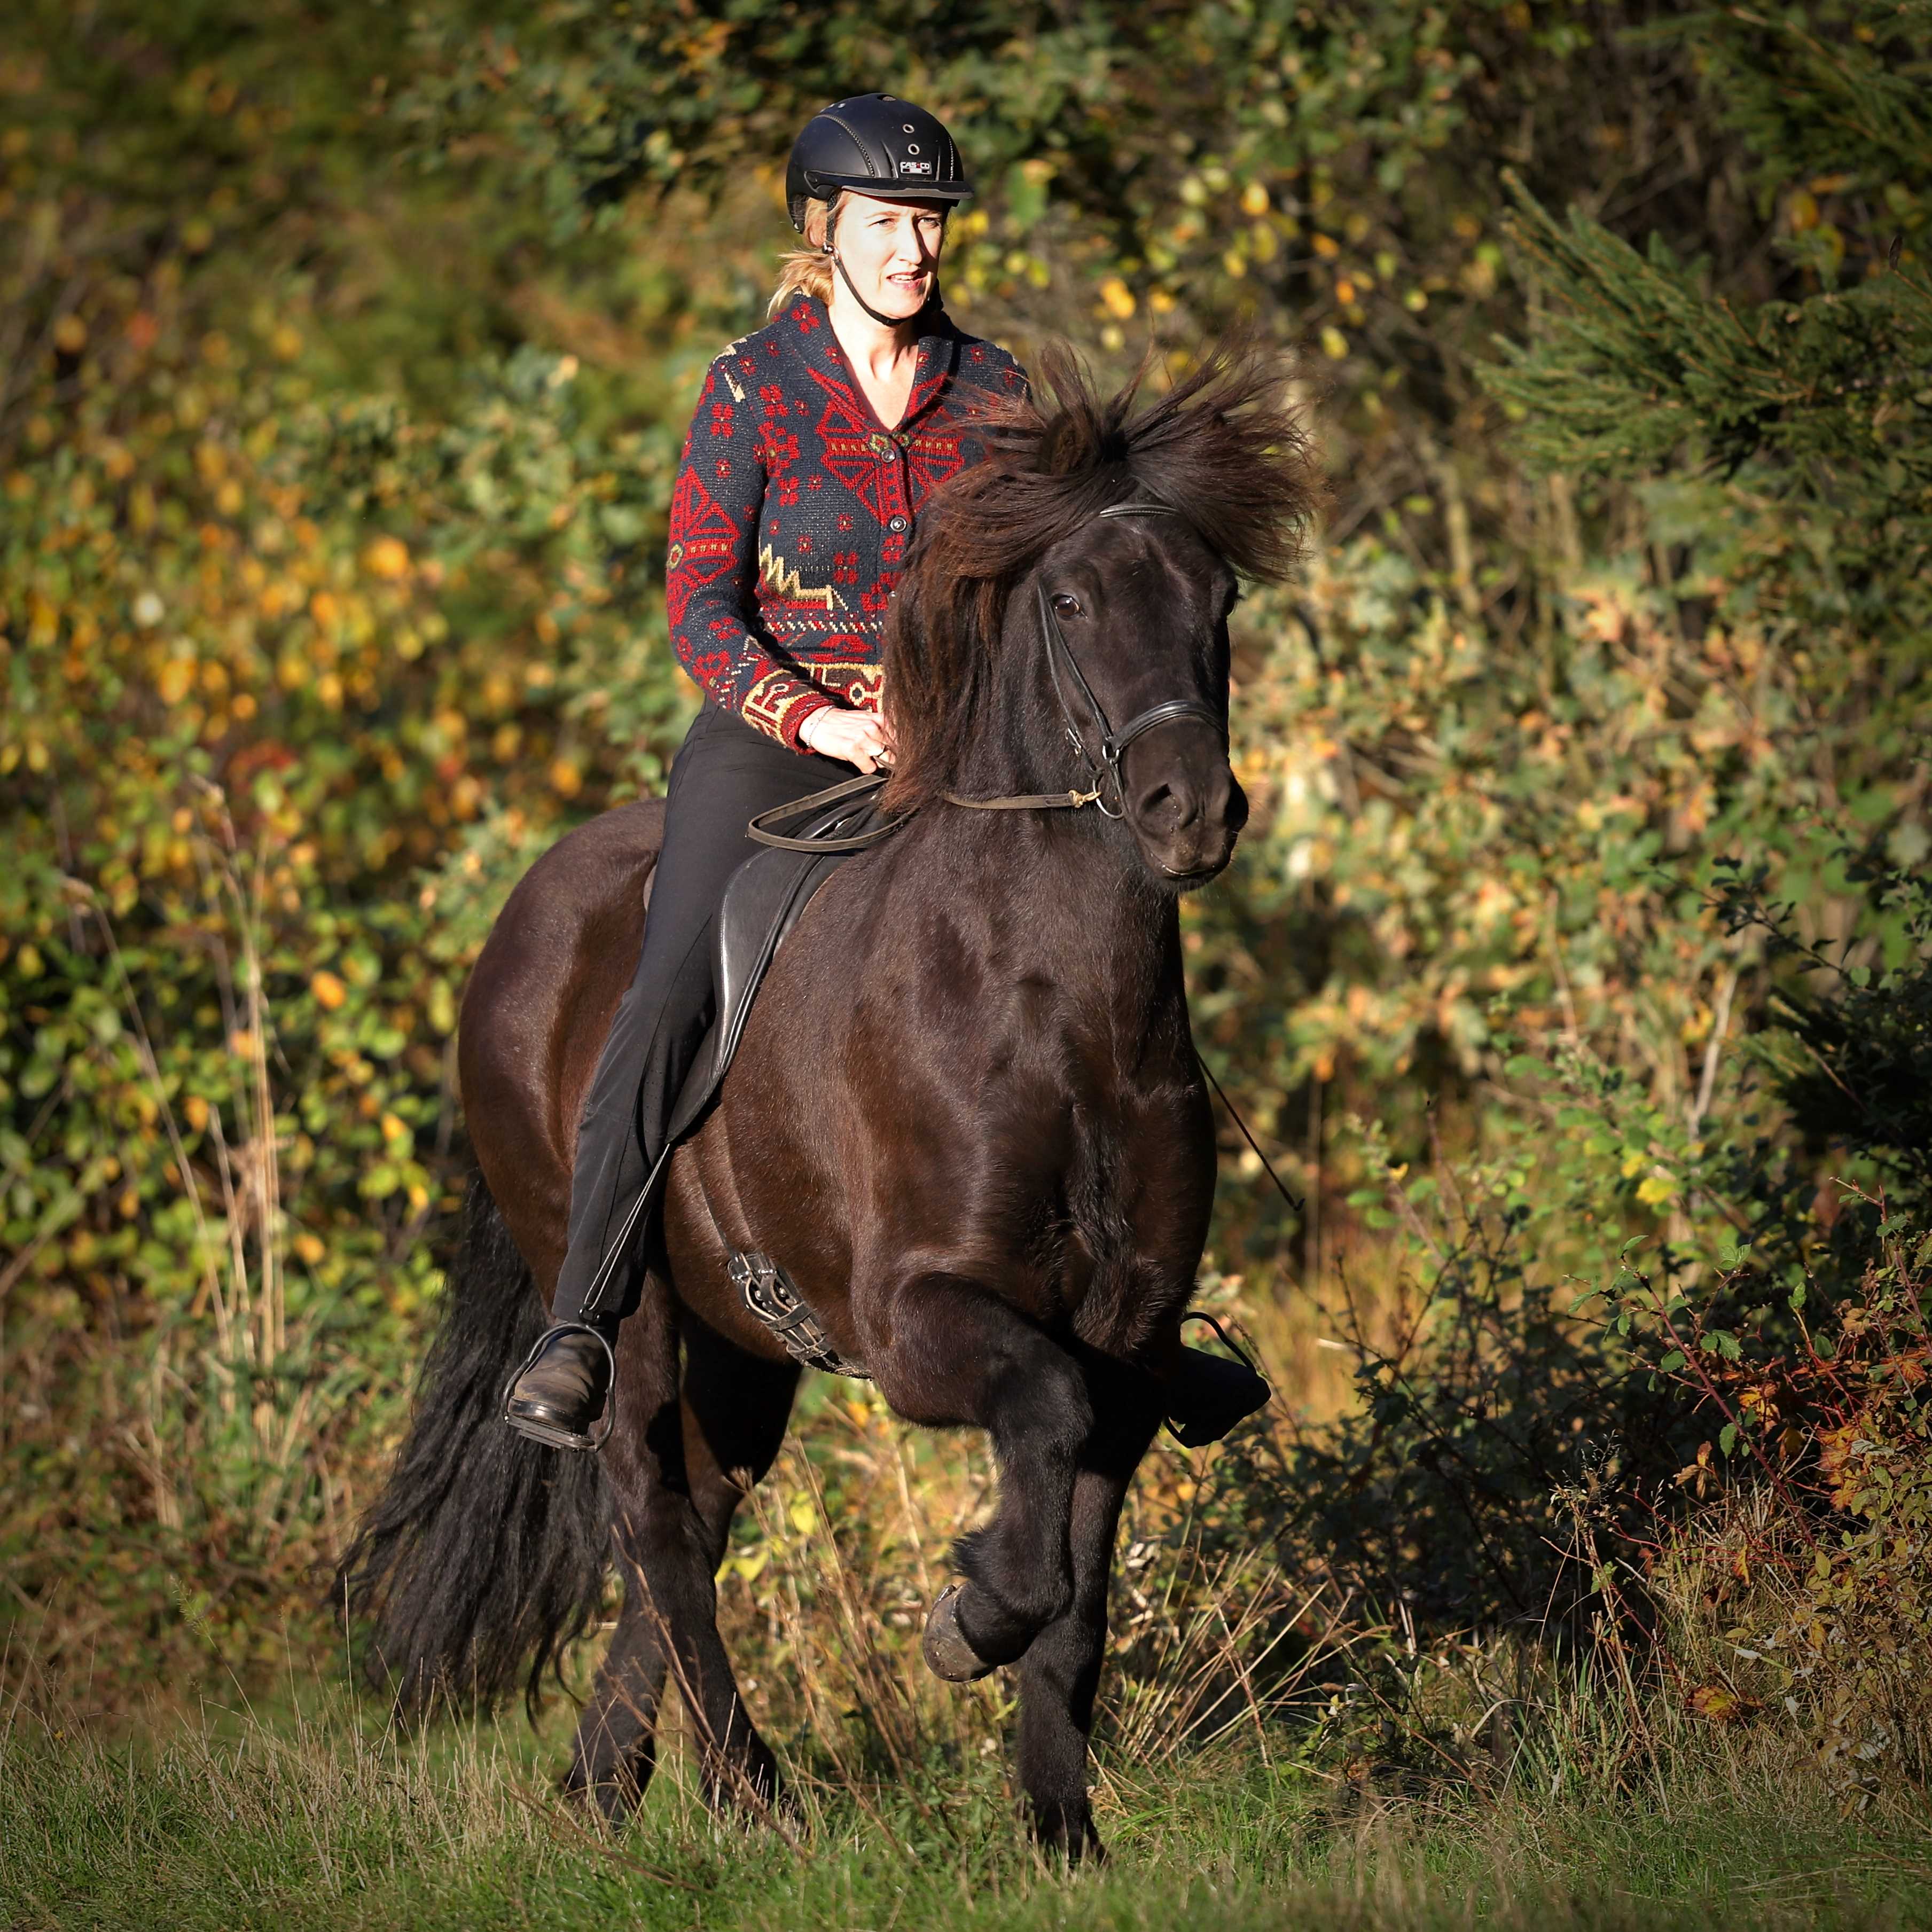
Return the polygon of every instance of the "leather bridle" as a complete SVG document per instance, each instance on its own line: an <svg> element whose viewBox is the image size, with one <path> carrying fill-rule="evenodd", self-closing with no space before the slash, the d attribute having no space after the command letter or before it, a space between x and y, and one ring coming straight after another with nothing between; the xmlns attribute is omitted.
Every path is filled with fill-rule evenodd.
<svg viewBox="0 0 1932 1932"><path fill-rule="evenodd" d="M1125 813L1125 798L1122 759L1128 747L1142 736L1166 724L1184 722L1205 722L1227 743L1228 725L1224 712L1196 698L1170 699L1146 708L1115 730L1066 642L1042 578L1035 578L1040 632L1052 689L1060 710L1068 742L1087 770L1088 789L992 799L973 799L946 791L943 796L948 803L975 809L1076 809L1093 803L1108 818L1118 819ZM1089 745L1068 698L1062 670L1069 674L1101 734L1097 758ZM1110 506L1096 512L1100 518L1134 516L1176 516L1181 513L1155 501L1136 501ZM1106 796L1111 784L1112 802Z"/></svg>
<svg viewBox="0 0 1932 1932"><path fill-rule="evenodd" d="M1207 723L1227 746L1228 723L1225 712L1198 698L1172 698L1146 708L1116 730L1066 640L1042 579L1035 578L1040 633L1050 680L1070 745L1085 768L1089 785L1050 794L974 799L950 791L940 794L947 803L974 810L1074 810L1094 805L1108 818L1120 820L1126 812L1122 758L1138 738L1166 724L1184 722ZM882 842L905 822L902 818L888 820L852 835L839 836L829 824L814 836L798 837L777 833L770 826L810 811L853 804L884 788L891 774L882 772L849 780L757 814L748 823L748 836L757 843L778 848L824 854L861 850ZM1178 516L1182 513L1155 501L1133 501L1109 506L1096 513L1101 518L1135 516ZM1102 736L1096 758L1070 702L1063 675L1070 676Z"/></svg>

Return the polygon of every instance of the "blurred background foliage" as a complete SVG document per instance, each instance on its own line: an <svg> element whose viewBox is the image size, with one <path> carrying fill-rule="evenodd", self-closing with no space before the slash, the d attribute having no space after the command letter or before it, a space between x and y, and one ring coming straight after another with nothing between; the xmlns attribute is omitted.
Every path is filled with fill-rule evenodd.
<svg viewBox="0 0 1932 1932"><path fill-rule="evenodd" d="M1804 1306L1870 1305L1880 1249L1922 1200L1925 802L1932 386L1932 9L1918 0L1699 10L1634 0L1154 0L1138 8L952 0L554 0L531 4L19 0L0 38L0 1566L44 1659L140 1672L216 1635L229 1658L266 1657L392 1442L464 1173L449 1045L464 970L514 878L562 829L657 782L694 701L663 640L661 554L675 452L709 358L763 316L791 134L824 100L879 86L921 99L956 127L982 190L955 224L945 280L955 314L1022 356L1059 334L1123 377L1154 341L1163 380L1224 326L1254 326L1297 350L1331 498L1304 580L1241 607L1235 758L1257 812L1230 876L1186 913L1202 1046L1309 1205L1292 1216L1231 1132L1205 1293L1261 1336L1290 1418L1221 1458L1219 1516L1185 1458L1160 1460L1142 1504L1196 1538L1252 1538L1442 1628L1548 1612L1602 1618L1602 1564L1549 1521L1611 1488L1618 1537L1748 1448L1754 1424L1698 1366L1798 1360Z"/></svg>

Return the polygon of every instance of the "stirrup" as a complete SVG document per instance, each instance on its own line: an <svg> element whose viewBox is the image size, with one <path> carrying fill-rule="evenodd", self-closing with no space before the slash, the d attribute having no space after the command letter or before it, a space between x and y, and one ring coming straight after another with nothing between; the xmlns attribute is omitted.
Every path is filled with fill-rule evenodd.
<svg viewBox="0 0 1932 1932"><path fill-rule="evenodd" d="M598 1328L586 1322L552 1323L543 1330L504 1386L500 1418L514 1432L547 1447L577 1451L601 1451L614 1425L616 1398L616 1364L614 1346ZM532 1367L554 1334L578 1331L593 1335L604 1347L609 1364L610 1374L602 1413L590 1434L573 1432L510 1413L509 1404L517 1382Z"/></svg>

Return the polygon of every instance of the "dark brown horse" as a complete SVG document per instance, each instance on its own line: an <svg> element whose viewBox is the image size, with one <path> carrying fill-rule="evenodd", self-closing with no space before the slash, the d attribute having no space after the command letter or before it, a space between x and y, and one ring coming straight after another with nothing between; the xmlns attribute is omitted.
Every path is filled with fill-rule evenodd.
<svg viewBox="0 0 1932 1932"><path fill-rule="evenodd" d="M637 1802L652 1771L656 1707L674 1668L719 1802L775 1794L773 1756L748 1718L716 1626L714 1580L736 1506L779 1448L799 1372L727 1278L725 1244L779 1258L832 1340L908 1421L988 1431L1000 1474L996 1514L957 1550L964 1589L945 1594L928 1630L928 1659L952 1678L1016 1666L1022 1691L1018 1773L1039 1836L1076 1855L1095 1845L1085 1776L1118 1510L1159 1420L1208 1224L1215 1163L1208 1103L1190 1033L1177 914L1178 895L1226 866L1247 810L1226 752L1229 614L1240 574L1273 578L1288 565L1313 490L1305 444L1268 358L1217 356L1156 402L1094 398L1065 358L1050 364L1053 403L1024 406L993 433L992 458L940 492L927 509L886 641L886 686L901 758L884 802L908 822L832 876L778 955L717 1104L670 1164L661 1253L619 1346L615 1430L601 1458L562 1456L514 1437L496 1419L502 1382L530 1344L563 1255L575 1122L603 1035L636 958L662 817L654 802L614 810L560 842L512 893L478 964L461 1013L461 1094L479 1168L465 1248L398 1469L343 1568L347 1598L376 1616L378 1666L413 1705L448 1688L488 1698L540 1672L592 1617L613 1554L626 1584L623 1610L578 1734L569 1784L616 1815ZM1108 726L1160 711L1120 754L1118 780L1090 809L977 810L947 801L1067 792ZM1055 626L1078 676L1056 681L1048 640Z"/></svg>

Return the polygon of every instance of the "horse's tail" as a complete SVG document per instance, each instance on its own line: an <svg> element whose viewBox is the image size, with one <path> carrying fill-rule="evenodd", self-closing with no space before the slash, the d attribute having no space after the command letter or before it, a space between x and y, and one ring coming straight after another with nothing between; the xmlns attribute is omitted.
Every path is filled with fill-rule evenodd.
<svg viewBox="0 0 1932 1932"><path fill-rule="evenodd" d="M514 1433L500 1419L503 1385L543 1328L544 1310L534 1281L481 1174L470 1187L458 1261L448 1280L440 1327L424 1365L410 1430L386 1486L340 1563L332 1589L338 1611L375 1626L364 1666L371 1683L392 1691L399 1713L418 1714L444 1698L487 1708L513 1691L526 1669L525 1698L534 1708L544 1672L591 1626L600 1609L610 1544L610 1503L598 1458L545 1448Z"/></svg>

